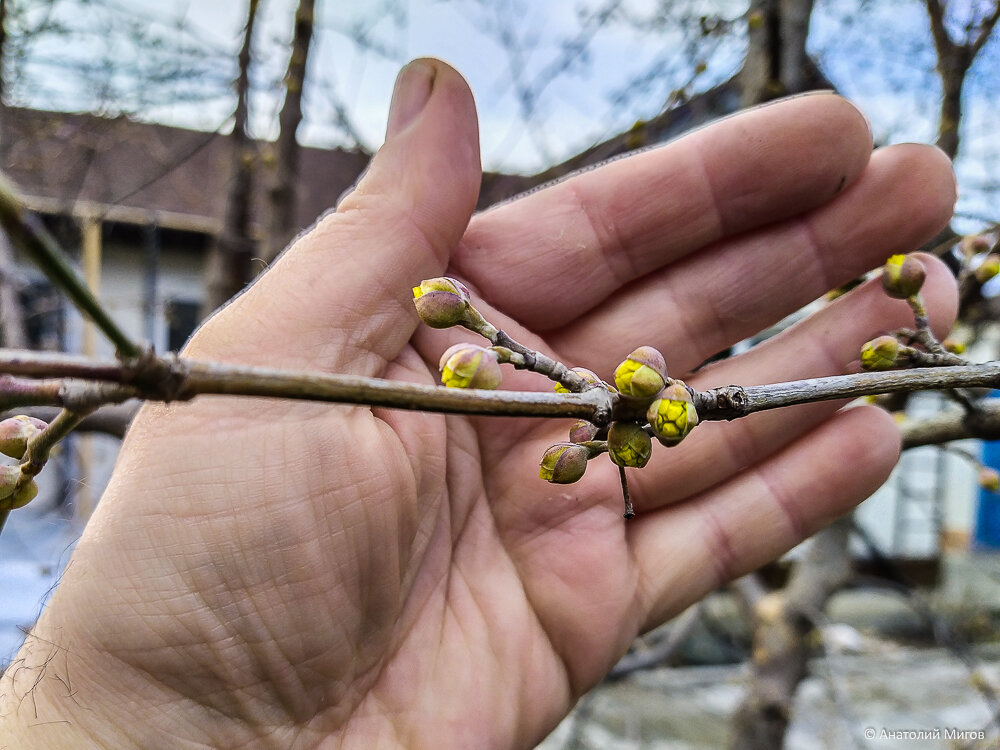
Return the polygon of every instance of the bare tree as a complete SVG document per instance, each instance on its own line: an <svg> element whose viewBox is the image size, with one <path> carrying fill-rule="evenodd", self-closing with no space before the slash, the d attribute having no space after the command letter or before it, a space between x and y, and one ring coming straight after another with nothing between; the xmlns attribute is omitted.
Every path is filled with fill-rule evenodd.
<svg viewBox="0 0 1000 750"><path fill-rule="evenodd" d="M270 262L291 239L299 229L295 222L297 172L300 146L295 135L303 117L302 101L307 63L315 21L315 0L300 0L295 15L293 39L285 81L285 98L279 116L279 134L275 144L274 182L270 190L270 220L263 255L265 261Z"/></svg>
<svg viewBox="0 0 1000 750"><path fill-rule="evenodd" d="M255 244L251 236L250 225L252 194L256 155L248 130L251 53L254 26L260 0L249 0L247 19L241 48L238 57L238 76L236 82L237 104L234 113L234 123L230 139L232 154L231 178L227 199L223 226L211 249L206 268L206 295L202 307L202 317L205 317L240 291L251 278L251 261Z"/></svg>
<svg viewBox="0 0 1000 750"><path fill-rule="evenodd" d="M926 6L937 56L937 70L941 80L943 93L940 112L937 144L952 160L957 156L960 140L959 129L962 117L962 93L968 72L977 56L989 38L1000 16L1000 2L991 3L992 7L979 3L971 3L970 8L971 17L965 20L962 39L954 40L948 29L948 3L940 0L926 0Z"/></svg>

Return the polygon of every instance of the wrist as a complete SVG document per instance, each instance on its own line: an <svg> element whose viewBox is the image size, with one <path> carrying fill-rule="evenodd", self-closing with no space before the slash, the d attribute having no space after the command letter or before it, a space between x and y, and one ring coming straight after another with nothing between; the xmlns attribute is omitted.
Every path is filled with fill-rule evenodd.
<svg viewBox="0 0 1000 750"><path fill-rule="evenodd" d="M30 633L21 648L0 676L0 747L47 750L98 747L125 747L129 744L118 732L119 725L87 686L86 676L73 668L76 660L71 649Z"/></svg>

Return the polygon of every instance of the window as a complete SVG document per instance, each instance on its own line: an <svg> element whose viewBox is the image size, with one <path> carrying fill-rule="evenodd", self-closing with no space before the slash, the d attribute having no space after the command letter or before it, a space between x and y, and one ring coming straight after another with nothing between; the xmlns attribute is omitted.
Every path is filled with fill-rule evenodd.
<svg viewBox="0 0 1000 750"><path fill-rule="evenodd" d="M173 298L166 301L164 314L166 319L168 335L167 340L167 347L169 351L176 351L181 348L193 332L199 322L200 302L194 300Z"/></svg>

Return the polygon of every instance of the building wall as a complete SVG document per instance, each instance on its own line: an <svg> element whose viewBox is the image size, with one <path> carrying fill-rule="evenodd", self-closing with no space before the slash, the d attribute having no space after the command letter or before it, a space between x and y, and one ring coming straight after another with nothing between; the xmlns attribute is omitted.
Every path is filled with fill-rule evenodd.
<svg viewBox="0 0 1000 750"><path fill-rule="evenodd" d="M147 306L145 290L147 286L145 257L142 249L119 241L111 240L103 244L99 299L116 322L129 335L139 340L148 340ZM161 246L158 260L152 326L154 348L159 352L167 351L168 327L166 312L171 299L199 303L203 293L204 254L194 252L182 245L165 243ZM109 435L74 435L66 451L66 473L77 477L68 484L68 500L76 515L86 517L91 512L111 475L121 442ZM84 319L68 304L66 314L66 342L69 352L82 352ZM63 489L63 483L53 476L47 483L42 501L54 505ZM114 346L99 333L96 337L96 357L105 359L114 357Z"/></svg>

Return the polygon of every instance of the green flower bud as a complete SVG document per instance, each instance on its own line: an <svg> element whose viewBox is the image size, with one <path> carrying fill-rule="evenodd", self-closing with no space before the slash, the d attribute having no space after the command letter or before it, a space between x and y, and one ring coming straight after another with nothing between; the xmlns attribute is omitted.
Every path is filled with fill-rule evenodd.
<svg viewBox="0 0 1000 750"><path fill-rule="evenodd" d="M579 443L594 440L599 431L597 426L585 420L579 420L571 426L569 433L569 440L573 443Z"/></svg>
<svg viewBox="0 0 1000 750"><path fill-rule="evenodd" d="M893 368L897 363L900 351L900 345L896 337L884 335L867 342L862 346L860 357L862 367L867 370L887 370Z"/></svg>
<svg viewBox="0 0 1000 750"><path fill-rule="evenodd" d="M1000 256L991 252L975 270L974 275L979 284L983 284L995 277L1000 271Z"/></svg>
<svg viewBox="0 0 1000 750"><path fill-rule="evenodd" d="M962 342L951 338L947 338L941 342L943 348L950 353L958 355L964 354L966 350L966 345Z"/></svg>
<svg viewBox="0 0 1000 750"><path fill-rule="evenodd" d="M608 435L608 450L612 461L619 466L642 468L648 463L652 450L651 439L641 426L633 422L624 422L620 421L612 423Z"/></svg>
<svg viewBox="0 0 1000 750"><path fill-rule="evenodd" d="M9 499L11 505L11 509L17 509L26 505L38 495L38 486L35 480L31 480L13 492Z"/></svg>
<svg viewBox="0 0 1000 750"><path fill-rule="evenodd" d="M16 465L0 465L0 499L9 498L14 491L18 479L20 474L20 468Z"/></svg>
<svg viewBox="0 0 1000 750"><path fill-rule="evenodd" d="M551 483L566 484L573 483L582 478L585 472L589 455L588 449L580 445L566 442L556 444L546 449L540 464L539 477Z"/></svg>
<svg viewBox="0 0 1000 750"><path fill-rule="evenodd" d="M8 456L19 459L23 457L28 441L48 426L44 421L24 415L20 415L0 421L0 452Z"/></svg>
<svg viewBox="0 0 1000 750"><path fill-rule="evenodd" d="M905 255L892 255L883 268L881 278L882 286L889 296L900 299L905 299L914 295L919 292L925 279L926 273L924 266L916 257Z"/></svg>
<svg viewBox="0 0 1000 750"><path fill-rule="evenodd" d="M12 509L20 508L32 500L38 493L38 487L35 481L31 480L18 488L17 483L20 476L20 467L16 465L1 465L0 470L0 505Z"/></svg>
<svg viewBox="0 0 1000 750"><path fill-rule="evenodd" d="M647 409L647 418L654 433L661 444L671 446L678 444L700 421L691 394L680 381L676 381L662 391Z"/></svg>
<svg viewBox="0 0 1000 750"><path fill-rule="evenodd" d="M981 487L991 492L995 492L1000 491L1000 474L996 469L985 467L980 470L978 477L978 482Z"/></svg>
<svg viewBox="0 0 1000 750"><path fill-rule="evenodd" d="M434 328L445 328L461 324L470 319L471 296L469 290L459 281L446 276L422 281L420 285L413 288L414 302L418 315L425 324Z"/></svg>
<svg viewBox="0 0 1000 750"><path fill-rule="evenodd" d="M652 347L642 346L634 351L616 368L614 376L616 386L623 395L640 398L647 398L656 395L665 385L667 374L665 361L661 353Z"/></svg>
<svg viewBox="0 0 1000 750"><path fill-rule="evenodd" d="M488 349L472 344L458 344L449 348L440 360L441 382L448 387L460 388L495 389L501 384L502 374L496 353Z"/></svg>
<svg viewBox="0 0 1000 750"><path fill-rule="evenodd" d="M600 378L592 371L586 368L578 367L574 367L569 370L575 373L587 382L596 385L600 385L602 382ZM560 383L556 383L554 387L554 391L561 393L570 393L569 389L568 389Z"/></svg>

